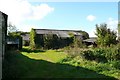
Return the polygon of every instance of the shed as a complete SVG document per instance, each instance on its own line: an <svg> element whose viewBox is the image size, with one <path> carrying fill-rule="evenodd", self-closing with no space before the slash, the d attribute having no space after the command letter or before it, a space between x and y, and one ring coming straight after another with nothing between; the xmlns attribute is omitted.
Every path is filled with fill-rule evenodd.
<svg viewBox="0 0 120 80"><path fill-rule="evenodd" d="M97 46L96 42L97 40L97 38L95 37L91 37L88 39L83 40L83 44L84 42L88 47L90 45Z"/></svg>
<svg viewBox="0 0 120 80"><path fill-rule="evenodd" d="M7 42L7 49L22 49L22 38L20 37L16 37L16 38L9 36L8 35L6 40Z"/></svg>

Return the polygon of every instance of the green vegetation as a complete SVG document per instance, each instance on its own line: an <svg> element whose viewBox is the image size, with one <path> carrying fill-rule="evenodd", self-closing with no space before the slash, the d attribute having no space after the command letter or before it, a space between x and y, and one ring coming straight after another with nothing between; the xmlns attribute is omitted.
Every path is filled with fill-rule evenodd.
<svg viewBox="0 0 120 80"><path fill-rule="evenodd" d="M73 33L70 32L69 34L70 36L70 40L69 38L70 42L70 43L69 47L68 45L67 48L72 47L76 47L81 48L86 47L84 43L83 45L82 39L78 38L75 37ZM84 32L85 31L80 31L83 35L83 39L85 39L89 38L89 37L88 33ZM65 48L66 48L66 47L65 47Z"/></svg>
<svg viewBox="0 0 120 80"><path fill-rule="evenodd" d="M100 26L96 25L96 30L97 40L97 44L103 47L104 46L110 46L111 44L115 44L116 42L116 36L117 38L116 32L112 31L108 28L107 29L107 24L100 24Z"/></svg>
<svg viewBox="0 0 120 80"><path fill-rule="evenodd" d="M82 48L86 46L83 44L81 39L74 38L73 42L73 46L75 47Z"/></svg>
<svg viewBox="0 0 120 80"><path fill-rule="evenodd" d="M120 64L120 61L113 61L105 63L99 63L95 61L92 61L84 59L78 56L77 56L73 58L69 57L61 61L61 63L68 64L75 66L80 66L84 68L86 68L90 70L92 70L100 74L105 74L103 75L109 76L116 77L114 78L120 79L120 69L118 67L120 66L119 62Z"/></svg>
<svg viewBox="0 0 120 80"><path fill-rule="evenodd" d="M9 51L7 55L3 65L4 66L3 73L4 71L3 76L4 74L3 78L9 78L7 77L18 78L109 78L115 78L120 79L120 70L118 65L119 61L114 61L103 63L100 62L100 63L93 60L88 60L79 56L70 57L67 53L64 52L64 50L32 50L26 47L24 47L22 51Z"/></svg>
<svg viewBox="0 0 120 80"><path fill-rule="evenodd" d="M45 50L47 51L43 50L33 50L29 51L31 50L26 47L22 50L22 54L30 58L32 58L38 60L44 60L49 61L55 63L60 61L66 57L66 54L63 52L56 50Z"/></svg>
<svg viewBox="0 0 120 80"><path fill-rule="evenodd" d="M59 46L58 43L59 38L55 35L53 34L46 34L43 36L44 44L44 49L54 49L58 47Z"/></svg>
<svg viewBox="0 0 120 80"><path fill-rule="evenodd" d="M68 32L68 34L72 37L66 37L66 38L58 36L56 35L58 34L54 34L50 32L51 33L41 34L36 34L36 31L33 29L31 29L30 36L30 45L31 49L36 49L34 48L38 49L37 48L41 49L39 48L44 49L55 49L62 48L68 46L72 44L75 46L77 46L81 47L82 46L81 43L82 45L82 40L76 39L79 38L80 38L80 37L78 34L76 38L75 34L72 33L74 32ZM83 39L85 39L89 38L89 34L87 32L83 31L75 31L83 35ZM23 43L26 44L24 43L28 44L29 43L24 41Z"/></svg>
<svg viewBox="0 0 120 80"><path fill-rule="evenodd" d="M35 49L36 47L36 42L35 44L36 38L36 33L32 27L30 34L30 45L31 49Z"/></svg>
<svg viewBox="0 0 120 80"><path fill-rule="evenodd" d="M82 42L82 41L74 37L72 33L70 33L68 34L72 37L67 39L62 39L50 34L47 34L43 36L41 36L43 41L43 45L41 45L45 48L36 48L38 44L36 42L37 40L35 32L33 28L30 33L30 48L28 47L24 47L22 50L18 51L8 51L6 55L5 54L5 58L3 66L3 78L10 78L8 77L16 78L106 78L111 79L109 78L116 79L120 79L120 43L116 44L117 43L116 38L116 34L115 32L108 29L106 24L100 24L100 26L96 25L97 45L97 47L87 48ZM83 32L86 37L83 38L89 38L89 34L88 36L87 33Z"/></svg>
<svg viewBox="0 0 120 80"><path fill-rule="evenodd" d="M22 37L20 36L21 32L10 32L7 37L7 39L14 41L19 40L19 44L18 45L19 47L17 48L22 49L22 44L23 40L22 42ZM10 47L6 49L12 48ZM14 47L14 46L13 45L13 47Z"/></svg>

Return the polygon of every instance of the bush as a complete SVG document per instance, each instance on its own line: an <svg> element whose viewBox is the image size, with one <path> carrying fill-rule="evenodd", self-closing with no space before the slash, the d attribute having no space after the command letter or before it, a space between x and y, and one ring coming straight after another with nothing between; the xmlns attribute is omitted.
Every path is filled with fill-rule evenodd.
<svg viewBox="0 0 120 80"><path fill-rule="evenodd" d="M112 61L110 62L111 66L117 69L120 69L120 60L116 61Z"/></svg>
<svg viewBox="0 0 120 80"><path fill-rule="evenodd" d="M95 48L92 50L93 49L89 50L91 49L86 50L88 49L83 50L77 47L71 48L73 47L69 47L71 46L65 48L64 50L67 54L68 53L69 56L74 57L79 56L85 59L90 60L95 60L97 62L108 62L120 60L120 44L116 44L118 45L112 45L111 47L99 48Z"/></svg>
<svg viewBox="0 0 120 80"><path fill-rule="evenodd" d="M109 48L111 47L107 48L99 48L92 50L85 51L84 50L83 55L85 58L86 59L90 60L94 60L98 62L107 62L112 61L116 60L114 61L120 60L120 47L118 44L117 46L115 45L117 47L113 47Z"/></svg>
<svg viewBox="0 0 120 80"><path fill-rule="evenodd" d="M73 44L71 44L75 47L80 48L87 48L87 47L82 41L82 39L77 39L79 38L75 37L73 39Z"/></svg>
<svg viewBox="0 0 120 80"><path fill-rule="evenodd" d="M100 49L95 49L97 50L91 50L83 51L82 53L82 57L88 60L94 60L98 62L107 62L107 61L104 55L102 54L104 51Z"/></svg>
<svg viewBox="0 0 120 80"><path fill-rule="evenodd" d="M59 44L57 35L51 34L47 34L43 36L44 44L44 48L47 49L54 49L58 48L59 45L57 44Z"/></svg>
<svg viewBox="0 0 120 80"><path fill-rule="evenodd" d="M120 44L116 44L118 45L114 45L113 47L107 48L105 49L106 53L105 51L104 55L107 59L109 61L120 60Z"/></svg>
<svg viewBox="0 0 120 80"><path fill-rule="evenodd" d="M106 53L104 48L97 48L99 49L95 49L93 52L95 57L96 57L96 61L101 62L107 62L107 60L104 54Z"/></svg>
<svg viewBox="0 0 120 80"><path fill-rule="evenodd" d="M69 46L64 48L65 53L67 53L69 57L75 57L80 55L81 50L78 48L77 47L73 48Z"/></svg>
<svg viewBox="0 0 120 80"><path fill-rule="evenodd" d="M90 50L86 50L88 51L83 51L82 53L82 57L88 60L94 60L95 58L92 51Z"/></svg>

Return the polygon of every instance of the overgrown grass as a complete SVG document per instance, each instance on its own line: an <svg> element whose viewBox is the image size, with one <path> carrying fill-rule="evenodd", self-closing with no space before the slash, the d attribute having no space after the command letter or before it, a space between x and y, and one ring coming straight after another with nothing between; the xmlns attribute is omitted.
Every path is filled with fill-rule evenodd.
<svg viewBox="0 0 120 80"><path fill-rule="evenodd" d="M73 57L75 58L68 57L68 54L64 53L66 52L55 50L50 50L42 51L40 50L36 52L35 50L35 53L33 49L30 53L28 48L24 48L24 50L20 51L9 51L7 55L7 57L4 61L3 70L3 78L38 78L106 78L110 79L111 78L115 79L115 78L119 79L120 79L119 74L120 70L115 68L108 63L97 63L96 61L92 61L84 59L79 56ZM112 77L116 77L114 78Z"/></svg>
<svg viewBox="0 0 120 80"><path fill-rule="evenodd" d="M120 69L118 68L118 64L113 65L115 64L112 63L116 63L120 62L120 61L116 62L118 61L114 61L105 63L99 63L93 60L94 61L87 60L79 56L77 56L73 58L72 56L72 58L70 57L67 58L62 60L60 63L65 64L69 64L75 66L80 66L84 68L85 68L98 72L98 73L106 75L106 76L110 76L114 77L118 79L120 79ZM117 65L116 67L114 66Z"/></svg>
<svg viewBox="0 0 120 80"><path fill-rule="evenodd" d="M99 73L106 75L115 77L119 79L120 79L120 44L116 44L118 45L114 45L110 47L96 48L81 49L79 48L72 48L64 49L65 53L66 51L68 55L68 58L62 60L61 63L74 65L75 66L80 66L88 69L93 70Z"/></svg>

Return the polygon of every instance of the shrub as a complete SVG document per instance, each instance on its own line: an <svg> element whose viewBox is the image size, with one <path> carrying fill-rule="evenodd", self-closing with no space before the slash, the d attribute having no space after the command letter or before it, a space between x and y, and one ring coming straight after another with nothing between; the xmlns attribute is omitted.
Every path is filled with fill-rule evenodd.
<svg viewBox="0 0 120 80"><path fill-rule="evenodd" d="M85 59L90 60L94 60L98 62L107 62L107 61L104 55L103 54L105 51L101 49L96 49L94 50L89 50L81 51L79 54L79 56Z"/></svg>
<svg viewBox="0 0 120 80"><path fill-rule="evenodd" d="M103 48L99 48L97 49L96 49L93 51L94 55L96 58L97 59L99 60L97 61L101 61L106 62L106 59L104 55L105 51L105 49Z"/></svg>
<svg viewBox="0 0 120 80"><path fill-rule="evenodd" d="M106 48L105 50L106 52L104 54L108 61L120 60L120 45L118 44L116 45L112 46L114 47Z"/></svg>
<svg viewBox="0 0 120 80"><path fill-rule="evenodd" d="M73 44L71 44L75 47L80 48L86 48L87 47L82 41L82 39L77 39L79 38L75 37L73 39Z"/></svg>
<svg viewBox="0 0 120 80"><path fill-rule="evenodd" d="M43 36L44 44L44 48L47 49L54 49L58 48L59 45L57 44L59 44L58 39L58 37L56 35L52 34L47 34Z"/></svg>
<svg viewBox="0 0 120 80"><path fill-rule="evenodd" d="M109 61L120 60L120 49L118 46L111 48L99 48L95 49L92 51L90 50L82 52L84 53L84 57L89 60L94 60L98 62L105 62Z"/></svg>
<svg viewBox="0 0 120 80"><path fill-rule="evenodd" d="M92 51L90 50L86 50L88 51L83 51L82 53L82 57L88 60L94 60L95 58Z"/></svg>
<svg viewBox="0 0 120 80"><path fill-rule="evenodd" d="M111 66L117 69L120 69L120 60L116 61L112 61L108 64L111 64Z"/></svg>
<svg viewBox="0 0 120 80"><path fill-rule="evenodd" d="M35 45L36 39L36 33L34 29L32 27L30 34L30 45L31 49L35 49L36 47L36 43Z"/></svg>
<svg viewBox="0 0 120 80"><path fill-rule="evenodd" d="M116 44L118 45L113 45L110 47L96 48L89 50L91 49L86 50L88 49L84 50L83 50L77 47L71 48L73 47L66 47L64 51L67 53L68 53L69 56L73 57L80 56L82 58L89 60L95 60L97 62L108 62L120 60L120 44Z"/></svg>
<svg viewBox="0 0 120 80"><path fill-rule="evenodd" d="M76 47L75 48L67 47L63 50L68 54L69 57L75 57L80 55L80 49Z"/></svg>

